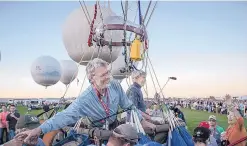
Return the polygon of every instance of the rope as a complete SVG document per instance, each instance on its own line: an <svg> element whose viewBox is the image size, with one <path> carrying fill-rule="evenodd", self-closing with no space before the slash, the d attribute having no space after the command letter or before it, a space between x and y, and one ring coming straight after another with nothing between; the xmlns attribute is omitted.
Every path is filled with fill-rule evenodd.
<svg viewBox="0 0 247 146"><path fill-rule="evenodd" d="M148 93L148 89L147 82L145 83L146 89L147 99L149 97Z"/></svg>
<svg viewBox="0 0 247 146"><path fill-rule="evenodd" d="M143 88L144 91L147 97L148 97L147 89Z"/></svg>
<svg viewBox="0 0 247 146"><path fill-rule="evenodd" d="M144 17L143 22L144 23L146 18L151 5L152 1L150 0L149 4Z"/></svg>
<svg viewBox="0 0 247 146"><path fill-rule="evenodd" d="M96 4L94 6L94 16L90 26L90 32L88 40L88 45L90 48L93 44L92 43L92 39L94 32L93 27L94 29L94 23L96 19L97 15L97 1Z"/></svg>
<svg viewBox="0 0 247 146"><path fill-rule="evenodd" d="M136 14L134 18L134 24L136 22L136 18L138 13L138 7L136 10ZM134 32L131 32L129 38L129 42L131 38L131 37L133 33Z"/></svg>
<svg viewBox="0 0 247 146"><path fill-rule="evenodd" d="M156 1L152 11L148 20L145 26L147 27L151 18L156 7L158 1Z"/></svg>
<svg viewBox="0 0 247 146"><path fill-rule="evenodd" d="M152 82L154 86L155 91L157 94L157 92L154 80L153 79L152 73L150 68L148 64L147 63L148 68L151 78Z"/></svg>
<svg viewBox="0 0 247 146"><path fill-rule="evenodd" d="M80 95L85 82L86 76L86 72L83 80L82 85L80 89L79 93L77 97ZM93 57L96 49L94 49L93 53L90 59L91 61Z"/></svg>
<svg viewBox="0 0 247 146"><path fill-rule="evenodd" d="M100 14L100 16L102 23L103 24L103 17L100 5L99 1L97 1L98 3ZM104 26L105 25L103 25L103 26Z"/></svg>
<svg viewBox="0 0 247 146"><path fill-rule="evenodd" d="M70 82L66 87L66 89L62 97L61 98L61 99L64 98L67 92L69 87L70 87L71 82L72 83L74 76L75 78L76 73L77 72L75 72L72 77ZM85 53L83 51L83 54L77 66L78 70L79 73L79 68L80 64L82 61L84 57ZM59 101L59 103L58 106L60 103Z"/></svg>
<svg viewBox="0 0 247 146"><path fill-rule="evenodd" d="M81 88L80 89L79 93L77 97L81 96L80 95L85 82L86 76L87 76L85 72L85 74L84 77Z"/></svg>
<svg viewBox="0 0 247 146"><path fill-rule="evenodd" d="M85 7L86 11L88 15L89 20L91 20L89 13L87 9L87 7L84 0L83 1L83 3Z"/></svg>
<svg viewBox="0 0 247 146"><path fill-rule="evenodd" d="M149 55L147 55L148 60L154 73L154 75L157 81L158 85L161 91L161 89L161 87L156 74L154 70L153 66L149 57ZM161 92L162 94L163 99L164 97L164 96L162 92Z"/></svg>
<svg viewBox="0 0 247 146"><path fill-rule="evenodd" d="M125 15L124 9L123 6L122 0L121 1L121 5L123 16Z"/></svg>
<svg viewBox="0 0 247 146"><path fill-rule="evenodd" d="M82 9L87 20L89 25L90 25L90 22L88 16L87 16L85 11L80 0L79 1L80 5Z"/></svg>

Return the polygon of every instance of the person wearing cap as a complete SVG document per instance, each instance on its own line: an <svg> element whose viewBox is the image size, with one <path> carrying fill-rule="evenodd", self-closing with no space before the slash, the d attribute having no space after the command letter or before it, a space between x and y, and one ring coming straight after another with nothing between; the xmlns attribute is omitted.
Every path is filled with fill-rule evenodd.
<svg viewBox="0 0 247 146"><path fill-rule="evenodd" d="M114 115L118 112L119 106L122 109L129 110L135 108L131 100L129 100L119 82L111 80L111 74L109 65L106 61L96 58L87 63L86 72L88 79L90 83L89 87L71 104L66 109L61 112L57 113L56 115L49 119L37 128L27 131L19 133L16 137L20 137L24 135L28 135L24 141L29 144L32 137L40 136L42 132L43 134L47 133L51 131L61 129L66 126L72 124L76 123L79 119L87 117L91 122L91 127L104 127L109 130L114 129L117 122L117 115ZM155 129L155 125L144 120L143 119L141 114L137 111L138 116L142 124L151 129Z"/></svg>
<svg viewBox="0 0 247 146"><path fill-rule="evenodd" d="M139 139L137 131L131 124L123 124L114 129L111 136L110 137L106 146L132 146L136 145Z"/></svg>
<svg viewBox="0 0 247 146"><path fill-rule="evenodd" d="M180 110L181 106L180 104L177 104L174 109L175 116L181 119L186 123L186 122L183 112Z"/></svg>
<svg viewBox="0 0 247 146"><path fill-rule="evenodd" d="M149 116L146 112L146 107L143 96L141 89L145 84L146 82L146 73L144 71L140 70L134 70L131 75L133 83L128 89L127 88L126 94L136 107L138 109L139 109L143 117L147 120L149 120L162 123L163 118L158 118Z"/></svg>
<svg viewBox="0 0 247 146"><path fill-rule="evenodd" d="M207 146L218 146L218 145L215 138L213 136L209 128L210 128L210 126L208 122L207 121L204 121L200 122L200 123L198 127L201 128L207 128L205 129L209 130L209 138L208 136L206 143L207 141Z"/></svg>
<svg viewBox="0 0 247 146"><path fill-rule="evenodd" d="M214 115L210 115L209 118L209 122L208 122L210 127L209 128L213 136L216 140L218 145L220 146L221 144L221 135L224 131L225 130L221 127L217 125L217 123L216 116Z"/></svg>
<svg viewBox="0 0 247 146"><path fill-rule="evenodd" d="M155 134L147 131L150 131L149 128L143 127L147 134L154 136L154 140L160 143L165 143L168 134L169 128L170 127L168 123L165 123L165 118L164 120L162 113L161 116L163 117L156 117L152 116L152 117L146 113L146 107L144 102L143 95L141 89L144 85L146 82L146 74L144 71L140 70L137 70L133 71L131 76L132 78L133 84L128 88L126 93L129 98L137 108L138 110L139 108L140 112L145 119L146 120L151 122L157 125L161 125L163 126L165 131L159 132L155 132Z"/></svg>
<svg viewBox="0 0 247 146"><path fill-rule="evenodd" d="M210 136L210 130L208 128L202 127L197 127L194 129L193 136L193 140L195 144L195 146L208 146L208 140Z"/></svg>

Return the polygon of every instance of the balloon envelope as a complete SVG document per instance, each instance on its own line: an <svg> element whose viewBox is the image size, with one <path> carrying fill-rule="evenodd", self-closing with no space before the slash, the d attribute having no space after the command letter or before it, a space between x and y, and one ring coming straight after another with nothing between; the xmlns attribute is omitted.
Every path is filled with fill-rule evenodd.
<svg viewBox="0 0 247 146"><path fill-rule="evenodd" d="M46 87L49 86L56 84L60 79L61 75L61 67L59 63L55 58L48 56L42 56L38 58L33 62L33 63L31 67L31 74L33 79L36 83Z"/></svg>
<svg viewBox="0 0 247 146"><path fill-rule="evenodd" d="M68 54L72 60L83 65L87 65L87 64L90 60L95 58L98 57L110 63L114 61L117 57L121 49L121 48L117 47L113 47L112 52L112 57L110 57L110 51L108 47L109 46L100 47L102 48L95 47L95 41L93 46L88 48L88 44L87 44L90 32L90 24L88 24L88 21L82 9L78 8L71 13L66 20L63 26L63 41ZM107 17L111 15L116 15L108 8L101 8L101 13L98 10L96 19L94 23L94 28L96 28L100 23L102 21L100 16L102 12L103 20ZM90 17L89 23L91 23L94 13L94 6L87 6L87 9L89 13ZM111 36L111 38L115 38L120 37L113 33L111 34L106 34L106 36Z"/></svg>
<svg viewBox="0 0 247 146"><path fill-rule="evenodd" d="M71 60L62 60L60 64L61 64L61 72L62 74L60 80L63 84L68 85L70 83L77 77L78 73L78 68L75 62Z"/></svg>

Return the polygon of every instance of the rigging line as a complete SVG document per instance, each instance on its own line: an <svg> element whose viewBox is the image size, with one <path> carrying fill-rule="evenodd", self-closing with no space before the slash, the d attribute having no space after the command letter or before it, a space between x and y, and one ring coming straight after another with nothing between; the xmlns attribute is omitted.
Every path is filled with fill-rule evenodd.
<svg viewBox="0 0 247 146"><path fill-rule="evenodd" d="M90 21L86 13L80 0L79 1L81 8L82 9L87 20L89 25L90 25Z"/></svg>
<svg viewBox="0 0 247 146"><path fill-rule="evenodd" d="M125 18L126 16L125 21L125 26L127 21L128 8L128 1L125 1Z"/></svg>
<svg viewBox="0 0 247 146"><path fill-rule="evenodd" d="M148 97L147 89L145 89L145 84L143 89L147 97Z"/></svg>
<svg viewBox="0 0 247 146"><path fill-rule="evenodd" d="M102 21L103 26L104 26L103 19L103 17L100 4L99 1L97 1L98 3L99 8L100 12L100 17Z"/></svg>
<svg viewBox="0 0 247 146"><path fill-rule="evenodd" d="M153 0L150 0L149 4L144 17L143 19L143 23L144 23L150 8L152 1Z"/></svg>
<svg viewBox="0 0 247 146"><path fill-rule="evenodd" d="M155 82L154 82L151 70L148 64L147 64L151 78L152 82L154 86L155 92L157 93Z"/></svg>
<svg viewBox="0 0 247 146"><path fill-rule="evenodd" d="M136 20L138 12L138 8L137 7L136 12L134 19L134 24L136 21ZM133 32L131 32L129 36L129 42L132 36Z"/></svg>
<svg viewBox="0 0 247 146"><path fill-rule="evenodd" d="M80 89L79 95L77 96L78 98L81 93L82 89L82 88L84 85L87 73L86 71L86 73L83 80L82 85ZM96 49L95 47L92 55L89 61L91 61L93 59L94 55L95 51L96 53Z"/></svg>
<svg viewBox="0 0 247 146"><path fill-rule="evenodd" d="M124 33L123 31L124 40L123 38L124 48L125 62L125 71L129 72L129 59L127 57L127 50L126 35L126 29L127 15L128 5L128 1L125 1L125 10L123 11L124 13ZM121 0L122 9L123 9L123 5Z"/></svg>
<svg viewBox="0 0 247 146"><path fill-rule="evenodd" d="M90 15L88 11L87 7L84 0L83 1L83 3L85 7L86 11L88 15L89 20L91 20Z"/></svg>
<svg viewBox="0 0 247 146"><path fill-rule="evenodd" d="M78 95L77 97L79 97L81 93L82 89L84 85L87 74L85 73L83 81Z"/></svg>
<svg viewBox="0 0 247 146"><path fill-rule="evenodd" d="M156 1L151 13L147 22L145 26L146 27L147 27L152 16L157 4L158 0Z"/></svg>
<svg viewBox="0 0 247 146"><path fill-rule="evenodd" d="M123 4L122 0L121 1L121 5L123 16L125 16L125 10L124 12Z"/></svg>
<svg viewBox="0 0 247 146"><path fill-rule="evenodd" d="M64 98L72 82L72 80L75 76L76 73L74 73L71 79L71 81L66 87L66 88L65 92L61 98ZM77 66L79 72L79 68L80 64L84 57L85 53L83 51L83 54Z"/></svg>
<svg viewBox="0 0 247 146"><path fill-rule="evenodd" d="M151 66L154 73L154 75L157 81L159 88L160 91L161 89L161 87L156 74L152 64L151 60L147 54L148 60L149 61ZM161 92L162 98L165 98L163 92Z"/></svg>

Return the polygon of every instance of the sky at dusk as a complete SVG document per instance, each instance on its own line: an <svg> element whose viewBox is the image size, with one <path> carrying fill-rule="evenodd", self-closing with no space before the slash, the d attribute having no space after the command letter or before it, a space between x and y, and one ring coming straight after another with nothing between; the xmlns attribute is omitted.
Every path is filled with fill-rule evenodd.
<svg viewBox="0 0 247 146"><path fill-rule="evenodd" d="M227 93L231 94L235 96L247 95L247 2L173 2L159 1L147 28L149 37L149 54L161 85L163 86L169 76L175 76L178 80L169 82L164 91L166 96L189 97L196 96L203 97L212 95L217 96L223 96ZM30 71L31 65L36 58L43 55L49 55L55 58L59 61L70 58L64 46L62 38L62 27L69 14L75 9L80 7L79 1L75 2L0 2L0 49L1 53L0 70L0 98L27 97L39 97L43 98L52 97L61 97L66 87L60 82L46 89L33 81ZM77 86L76 80L71 85L65 97L78 96L81 86ZM110 3L113 11L122 17L121 3L116 1ZM133 21L136 9L136 2L129 2L130 8L128 17L130 21ZM148 96L153 96L155 92L149 73L147 78L148 90ZM85 67L80 65L78 78L82 81L85 74ZM148 6L148 2L141 2L142 9L143 14ZM122 83L124 90L128 87L124 79ZM89 84L87 80L82 89L85 89ZM102 7L107 6L107 2L101 2ZM91 1L85 4L92 5L95 3Z"/></svg>

